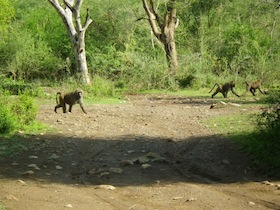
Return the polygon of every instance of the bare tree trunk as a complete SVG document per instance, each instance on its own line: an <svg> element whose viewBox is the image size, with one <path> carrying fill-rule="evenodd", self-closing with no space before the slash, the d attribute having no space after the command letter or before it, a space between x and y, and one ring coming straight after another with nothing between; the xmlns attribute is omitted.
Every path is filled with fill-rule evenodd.
<svg viewBox="0 0 280 210"><path fill-rule="evenodd" d="M88 71L86 56L85 45L85 33L92 21L89 16L89 10L87 10L87 14L86 19L83 26L81 22L80 11L82 4L83 0L64 0L64 9L60 4L59 0L48 0L51 5L55 8L62 19L66 27L73 47L76 61L77 69L77 73L81 73L83 81L87 84L91 83Z"/></svg>
<svg viewBox="0 0 280 210"><path fill-rule="evenodd" d="M176 46L175 41L175 29L178 25L178 21L176 17L176 11L175 4L176 0L169 0L167 10L164 16L164 20L165 21L161 22L159 17L156 11L155 12L154 4L153 0L149 0L149 5L146 0L142 0L143 6L148 17L148 20L151 26L153 33L157 38L164 46L165 53L168 65L170 69L172 74L174 74L178 65L177 56Z"/></svg>

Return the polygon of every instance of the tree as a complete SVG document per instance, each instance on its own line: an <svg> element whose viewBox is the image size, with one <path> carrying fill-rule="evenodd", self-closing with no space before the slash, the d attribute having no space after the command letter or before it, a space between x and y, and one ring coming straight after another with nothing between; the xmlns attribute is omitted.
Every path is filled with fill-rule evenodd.
<svg viewBox="0 0 280 210"><path fill-rule="evenodd" d="M9 27L13 17L14 17L14 9L10 3L10 1L8 0L0 0L0 42L1 40L1 35L5 34L7 31L7 30Z"/></svg>
<svg viewBox="0 0 280 210"><path fill-rule="evenodd" d="M146 0L142 0L143 6L146 13L147 14L149 23L152 29L153 33L156 37L164 46L165 53L168 65L172 73L175 73L177 66L178 66L177 55L175 40L175 28L176 28L178 24L178 20L176 17L176 10L175 6L176 0L169 0L167 6L166 12L165 12L163 20L161 20L158 14L155 9L153 0L149 0L149 5Z"/></svg>
<svg viewBox="0 0 280 210"><path fill-rule="evenodd" d="M80 12L83 0L64 0L64 8L60 5L59 0L48 0L51 4L56 10L62 19L67 29L73 48L75 56L77 67L77 73L81 73L83 80L87 85L91 83L88 71L87 63L86 59L85 42L85 33L89 26L92 22L92 20L89 16L89 9L87 9L87 13L84 25L82 25Z"/></svg>

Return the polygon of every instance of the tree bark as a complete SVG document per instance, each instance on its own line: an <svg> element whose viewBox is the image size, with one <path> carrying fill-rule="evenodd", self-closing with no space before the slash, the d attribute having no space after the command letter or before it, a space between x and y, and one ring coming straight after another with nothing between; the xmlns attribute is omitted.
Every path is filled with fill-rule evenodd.
<svg viewBox="0 0 280 210"><path fill-rule="evenodd" d="M75 56L77 68L77 73L81 75L83 80L86 84L90 84L91 82L88 72L87 62L86 58L85 41L85 33L92 21L89 16L89 10L87 10L87 14L86 19L83 26L81 22L80 11L83 1L84 0L64 0L64 9L61 5L58 0L48 0L50 4L54 7L62 19L67 29L73 48Z"/></svg>
<svg viewBox="0 0 280 210"><path fill-rule="evenodd" d="M146 13L148 17L148 20L152 29L153 33L156 37L164 46L165 53L168 65L171 71L171 73L175 74L178 64L176 47L175 38L175 29L177 26L178 21L176 17L176 11L175 4L176 0L169 0L167 10L164 16L164 21L162 22L159 17L154 7L154 3L153 0L149 0L149 5L146 0L142 0L143 6Z"/></svg>

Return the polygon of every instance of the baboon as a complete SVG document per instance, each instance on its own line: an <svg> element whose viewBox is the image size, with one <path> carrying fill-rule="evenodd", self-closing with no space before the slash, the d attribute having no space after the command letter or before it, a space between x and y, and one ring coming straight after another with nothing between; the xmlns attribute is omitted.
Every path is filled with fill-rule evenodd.
<svg viewBox="0 0 280 210"><path fill-rule="evenodd" d="M262 94L266 94L265 92L261 90L262 80L257 80L251 83L247 83L249 82L245 81L246 87L246 94L249 90L251 92L253 96L256 96L256 93L255 95L257 88Z"/></svg>
<svg viewBox="0 0 280 210"><path fill-rule="evenodd" d="M212 99L217 93L221 92L222 93L224 98L227 98L227 95L230 89L232 92L232 93L238 97L240 97L234 90L235 86L235 82L233 81L226 83L222 85L218 84L217 82L210 91L209 93L211 93L215 86L217 86L217 87L216 91L212 94Z"/></svg>
<svg viewBox="0 0 280 210"><path fill-rule="evenodd" d="M66 104L70 105L69 106L69 112L72 112L72 107L73 105L78 103L80 106L83 112L87 114L83 106L83 92L80 90L75 90L75 91L64 94L60 93L62 92L57 92L56 99L57 104L55 107L54 111L57 113L57 109L61 107L63 108L63 113L66 113Z"/></svg>

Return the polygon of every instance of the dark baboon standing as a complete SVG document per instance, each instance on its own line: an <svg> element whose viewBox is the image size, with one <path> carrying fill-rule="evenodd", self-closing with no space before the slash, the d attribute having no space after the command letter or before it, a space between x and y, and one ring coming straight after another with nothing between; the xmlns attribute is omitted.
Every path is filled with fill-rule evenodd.
<svg viewBox="0 0 280 210"><path fill-rule="evenodd" d="M63 113L66 113L66 104L70 105L69 106L69 112L72 112L72 107L73 105L78 103L79 104L81 108L84 113L87 113L84 108L83 105L83 92L80 90L75 90L75 91L64 94L60 93L62 92L57 92L56 99L57 104L55 107L54 111L57 113L57 109L61 107L63 108Z"/></svg>
<svg viewBox="0 0 280 210"><path fill-rule="evenodd" d="M224 98L227 98L227 95L230 89L232 92L232 93L238 97L240 97L234 90L235 86L235 82L233 81L226 83L222 85L221 85L217 83L216 83L210 91L209 93L213 92L212 91L215 87L216 85L217 87L216 91L212 94L212 99L217 93L221 92L222 93Z"/></svg>

